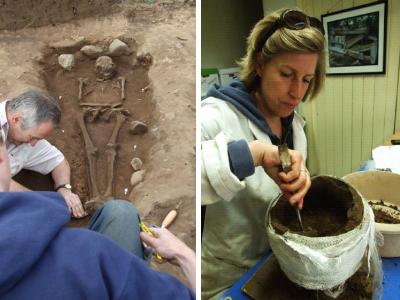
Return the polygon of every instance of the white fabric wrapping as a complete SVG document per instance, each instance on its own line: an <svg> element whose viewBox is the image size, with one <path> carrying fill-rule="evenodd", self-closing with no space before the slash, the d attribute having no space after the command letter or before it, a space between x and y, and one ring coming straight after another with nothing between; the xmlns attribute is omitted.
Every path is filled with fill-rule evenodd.
<svg viewBox="0 0 400 300"><path fill-rule="evenodd" d="M270 222L268 215L266 219L267 232L269 243L279 262L281 269L291 281L307 289L320 290L327 290L336 288L343 283L356 272L360 265L366 250L368 250L368 260L370 257L371 251L376 250L375 241L375 227L373 213L366 201L362 198L364 209L363 219L360 225L350 231L340 235L328 237L310 237L304 236L288 231L281 235L276 233ZM279 196L271 205L272 208L279 198Z"/></svg>

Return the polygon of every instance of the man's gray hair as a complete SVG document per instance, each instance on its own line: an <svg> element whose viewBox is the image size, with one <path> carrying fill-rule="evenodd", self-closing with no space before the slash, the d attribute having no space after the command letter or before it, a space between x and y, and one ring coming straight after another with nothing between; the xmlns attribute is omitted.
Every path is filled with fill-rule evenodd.
<svg viewBox="0 0 400 300"><path fill-rule="evenodd" d="M14 112L20 112L22 115L22 121L21 128L24 130L36 128L43 122L51 121L55 129L59 126L61 115L61 111L60 107L58 103L53 97L46 93L40 91L30 90L12 99L7 102L7 110Z"/></svg>

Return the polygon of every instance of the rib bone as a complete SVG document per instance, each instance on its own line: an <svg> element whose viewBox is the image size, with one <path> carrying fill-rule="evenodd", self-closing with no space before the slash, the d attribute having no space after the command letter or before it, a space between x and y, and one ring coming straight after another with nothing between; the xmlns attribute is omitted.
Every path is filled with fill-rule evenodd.
<svg viewBox="0 0 400 300"><path fill-rule="evenodd" d="M118 134L126 118L123 114L118 114L116 117L116 121L112 134L108 143L107 146L108 149L106 150L107 156L108 167L107 178L107 188L105 193L104 196L107 197L111 196L112 194L114 174L114 166L116 154L116 150L118 146L117 141Z"/></svg>

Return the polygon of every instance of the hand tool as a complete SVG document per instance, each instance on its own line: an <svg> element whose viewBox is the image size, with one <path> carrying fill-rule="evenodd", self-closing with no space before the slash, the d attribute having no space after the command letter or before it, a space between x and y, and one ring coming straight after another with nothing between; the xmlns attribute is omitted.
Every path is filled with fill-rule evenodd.
<svg viewBox="0 0 400 300"><path fill-rule="evenodd" d="M287 173L291 171L292 169L292 164L288 148L286 143L283 144L278 146L279 159L280 159L281 164L283 172ZM298 206L294 206L300 226L302 231L304 231L304 230L300 213Z"/></svg>
<svg viewBox="0 0 400 300"><path fill-rule="evenodd" d="M176 207L168 213L164 219L161 224L161 228L168 228L176 218L181 205L182 205L182 201L180 201Z"/></svg>
<svg viewBox="0 0 400 300"><path fill-rule="evenodd" d="M168 213L162 222L161 227L162 228L168 228L170 224L174 221L177 215L177 211L174 209Z"/></svg>
<svg viewBox="0 0 400 300"><path fill-rule="evenodd" d="M143 231L149 235L149 236L154 237L155 237L154 235L146 225L145 225L142 221L139 225L142 231ZM161 260L163 259L159 253L155 252L154 254L159 261L163 261Z"/></svg>

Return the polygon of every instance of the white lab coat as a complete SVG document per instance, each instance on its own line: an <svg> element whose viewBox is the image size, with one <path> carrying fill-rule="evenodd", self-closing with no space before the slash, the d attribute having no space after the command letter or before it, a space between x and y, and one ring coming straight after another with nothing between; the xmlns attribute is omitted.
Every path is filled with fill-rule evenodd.
<svg viewBox="0 0 400 300"><path fill-rule="evenodd" d="M216 98L210 97L201 102L201 136L202 140L201 159L201 197L202 205L207 205L202 242L202 300L218 295L230 286L261 259L269 249L265 226L265 220L268 204L280 194L280 190L278 186L265 172L262 167L256 167L254 174L241 181L230 171L227 147L228 142L235 140L244 139L248 141L260 140L271 144L270 138L230 103ZM302 153L305 159L307 151L306 138L303 128L306 122L296 113L293 120L293 132L294 148Z"/></svg>

